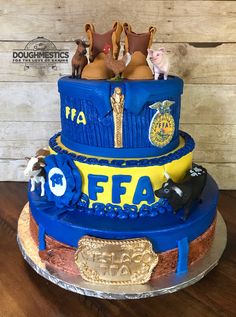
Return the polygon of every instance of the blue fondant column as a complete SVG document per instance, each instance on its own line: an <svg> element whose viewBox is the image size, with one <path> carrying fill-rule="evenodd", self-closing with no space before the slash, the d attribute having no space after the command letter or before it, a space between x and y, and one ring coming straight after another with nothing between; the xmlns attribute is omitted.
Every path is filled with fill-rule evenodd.
<svg viewBox="0 0 236 317"><path fill-rule="evenodd" d="M186 273L188 270L188 259L189 249L189 245L187 237L184 238L178 241L178 255L177 270L177 274Z"/></svg>
<svg viewBox="0 0 236 317"><path fill-rule="evenodd" d="M46 249L45 233L45 228L40 224L38 228L38 234L39 250L41 251Z"/></svg>

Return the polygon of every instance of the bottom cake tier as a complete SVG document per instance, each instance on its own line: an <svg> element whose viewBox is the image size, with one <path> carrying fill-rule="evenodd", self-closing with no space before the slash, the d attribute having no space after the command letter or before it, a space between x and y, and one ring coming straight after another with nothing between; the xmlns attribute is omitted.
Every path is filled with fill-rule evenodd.
<svg viewBox="0 0 236 317"><path fill-rule="evenodd" d="M214 234L216 215L216 209L218 198L218 187L212 178L208 176L207 183L201 197L201 202L195 204L186 221L182 220L182 210L176 214L169 212L161 213L154 217L145 217L122 219L103 217L85 212L82 207L76 208L57 208L53 202L49 202L46 198L40 196L40 189L36 189L33 193L29 191L29 200L31 213L30 224L31 234L39 249L39 255L48 268L56 268L71 274L80 275L90 282L109 284L140 284L152 279L156 279L161 276L173 272L180 274L187 272L189 266L205 255L211 244ZM142 279L142 275L147 277Z"/></svg>

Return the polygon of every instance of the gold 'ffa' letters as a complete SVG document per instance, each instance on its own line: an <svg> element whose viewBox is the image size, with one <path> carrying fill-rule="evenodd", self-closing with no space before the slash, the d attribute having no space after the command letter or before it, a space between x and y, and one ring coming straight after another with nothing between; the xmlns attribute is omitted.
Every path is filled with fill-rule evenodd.
<svg viewBox="0 0 236 317"><path fill-rule="evenodd" d="M66 120L67 119L72 121L76 121L77 124L81 124L86 125L86 119L85 115L83 111L78 112L78 110L74 108L72 108L68 106L66 106L65 111Z"/></svg>

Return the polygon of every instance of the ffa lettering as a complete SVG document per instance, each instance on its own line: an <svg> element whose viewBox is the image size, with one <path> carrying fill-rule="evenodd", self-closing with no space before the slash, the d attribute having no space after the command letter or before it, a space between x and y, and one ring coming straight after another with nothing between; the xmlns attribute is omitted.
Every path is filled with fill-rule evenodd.
<svg viewBox="0 0 236 317"><path fill-rule="evenodd" d="M146 202L149 204L155 203L155 197L150 178L147 176L143 176L139 178L139 179L133 192L133 198L132 200L133 204L139 204L142 202ZM112 198L111 196L112 203L117 204L121 203L121 196L126 194L126 188L125 184L130 183L133 178L129 175L114 175L111 177L112 187ZM98 175L88 174L88 191L89 199L94 200L98 200L98 194L104 192L103 183L107 183L110 180L108 176L102 175Z"/></svg>
<svg viewBox="0 0 236 317"><path fill-rule="evenodd" d="M85 115L83 111L77 112L79 111L75 108L72 108L68 106L66 106L65 109L65 115L66 119L73 121L74 121L78 124L81 124L86 125L86 119Z"/></svg>

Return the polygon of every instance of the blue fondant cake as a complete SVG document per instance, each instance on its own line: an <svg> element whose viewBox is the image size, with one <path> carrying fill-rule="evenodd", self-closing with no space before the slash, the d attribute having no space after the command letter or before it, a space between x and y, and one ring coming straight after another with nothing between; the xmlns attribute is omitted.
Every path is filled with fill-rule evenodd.
<svg viewBox="0 0 236 317"><path fill-rule="evenodd" d="M98 248L101 242L104 248L98 251L100 258L92 261L87 254L93 254L93 259L97 258L91 249L81 258L86 259L86 266L93 265L93 274L98 274L94 265L98 267L105 262L114 265L113 260L105 258L107 253L106 244L139 243L149 241L152 246L152 252L160 259L149 277L154 279L164 274L168 274L174 271L178 274L183 274L188 270L188 266L206 253L213 241L218 195L217 185L202 167L192 165L192 154L194 147L194 141L188 134L179 130L179 123L183 82L179 77L169 76L167 80L123 80L119 81L74 79L65 76L59 80L58 84L61 101L61 120L62 130L50 139L50 155L44 158L45 186L45 195L42 195L42 188L29 186L29 199L31 214L30 226L32 235L40 250L40 255L49 266L59 262L61 270L84 276L84 267L78 259L83 249L80 245L85 238L87 248L91 240ZM113 251L114 256L126 256L130 259L117 261L132 272L132 257L129 252L124 254L120 251ZM118 282L113 280L112 274L103 273L107 283L120 283L123 277L117 275ZM66 251L70 253L72 260L63 262L61 254ZM156 192L163 193L163 197L157 197ZM52 251L56 254L52 261ZM131 278L128 283L133 283Z"/></svg>
<svg viewBox="0 0 236 317"><path fill-rule="evenodd" d="M103 80L99 81L91 80L73 80L67 77L59 79L58 86L61 99L61 123L62 127L61 136L62 143L67 147L72 150L95 156L109 157L118 158L159 156L165 154L174 149L179 145L179 122L181 102L181 95L183 91L183 81L177 77L169 77L168 80L133 81L125 80L118 82ZM152 144L149 139L149 131L152 120L158 110L150 108L151 104L164 100L170 100L174 102L169 111L169 116L173 121L171 140L166 144L157 147ZM124 97L123 122L123 130L122 132L123 144L122 148L115 148L114 139L114 121L113 112L110 99L116 87L120 88Z"/></svg>
<svg viewBox="0 0 236 317"><path fill-rule="evenodd" d="M202 203L194 206L191 215L185 223L181 218L184 212L180 211L176 216L171 212L159 213L157 218L147 217L143 218L115 219L108 217L103 217L95 213L89 214L83 210L87 207L77 206L71 208L67 207L58 208L53 202L49 202L46 197L42 198L38 190L34 192L29 192L29 200L32 214L37 224L44 228L46 234L60 242L72 247L77 248L78 242L83 236L88 235L95 237L107 239L123 239L140 238L145 237L151 241L155 252L164 252L178 247L178 242L185 238L187 239L189 243L204 233L211 225L216 215L216 207L218 199L218 189L216 184L212 178L208 176L208 181L202 196Z"/></svg>

